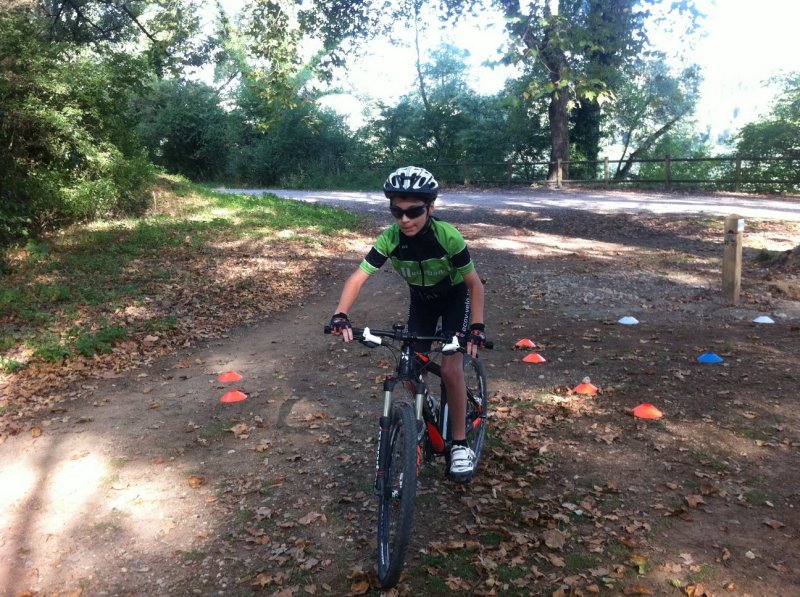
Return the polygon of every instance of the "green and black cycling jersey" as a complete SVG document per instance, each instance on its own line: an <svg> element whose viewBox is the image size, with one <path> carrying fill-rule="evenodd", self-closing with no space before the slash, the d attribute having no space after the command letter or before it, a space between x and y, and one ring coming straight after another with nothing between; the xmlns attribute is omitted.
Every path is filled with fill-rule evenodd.
<svg viewBox="0 0 800 597"><path fill-rule="evenodd" d="M360 265L361 269L371 276L380 269L387 259L391 259L393 267L410 286L412 294L425 299L435 299L447 294L452 288L464 283L464 276L474 269L464 238L454 226L430 216L427 223L419 233L410 237L403 234L398 225L394 224L384 230Z"/></svg>

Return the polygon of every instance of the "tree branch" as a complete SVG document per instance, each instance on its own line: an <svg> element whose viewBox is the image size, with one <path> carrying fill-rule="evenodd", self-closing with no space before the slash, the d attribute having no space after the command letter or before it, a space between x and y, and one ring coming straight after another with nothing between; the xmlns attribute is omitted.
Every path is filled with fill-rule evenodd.
<svg viewBox="0 0 800 597"><path fill-rule="evenodd" d="M140 30L153 44L157 45L157 41L149 31L141 24L137 18L128 7L127 3L123 3L120 7L123 11ZM109 0L106 3L113 6L113 5Z"/></svg>
<svg viewBox="0 0 800 597"><path fill-rule="evenodd" d="M617 180L623 178L629 171L633 164L633 160L643 153L649 150L656 141L673 127L689 110L685 110L676 116L671 120L649 136L636 150L632 152L630 156L626 161L624 167L615 174L614 179Z"/></svg>

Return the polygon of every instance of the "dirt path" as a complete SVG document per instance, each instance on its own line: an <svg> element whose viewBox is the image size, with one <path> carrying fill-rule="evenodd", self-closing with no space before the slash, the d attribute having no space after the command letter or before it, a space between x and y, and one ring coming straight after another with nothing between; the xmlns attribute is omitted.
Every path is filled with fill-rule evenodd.
<svg viewBox="0 0 800 597"><path fill-rule="evenodd" d="M680 594L788 595L800 593L797 544L800 477L796 467L800 437L794 390L800 378L800 308L796 269L777 274L749 268L740 307L722 306L716 291L720 252L714 232L694 221L630 215L582 215L566 220L541 211L447 214L464 230L487 286L489 328L499 348L488 355L493 414L487 458L476 481L466 488L443 481L438 463L423 478L414 545L400 594L444 593L518 595L545 594ZM374 549L374 499L371 494L378 380L386 369L386 354L357 345L345 346L321 335L344 277L360 260L361 249L342 258L333 276L320 281L318 295L262 323L114 378L85 382L37 423L40 431L20 434L0 445L0 586L3 594L139 595L358 594L369 591ZM384 270L371 280L352 316L361 323L386 324L404 317L406 294L396 275ZM785 250L796 244L796 227L765 221L750 228L751 256L760 246ZM528 366L512 347L521 336L535 339L548 363ZM666 412L663 420L649 423L630 417L631 407L650 401ZM571 389L586 375L603 391L593 398L572 393ZM247 401L223 405L218 398L233 388L248 393ZM709 351L724 356L721 366L699 365L696 356ZM229 369L244 375L240 383L222 384L216 377ZM778 323L759 327L750 321L760 313L769 313ZM639 326L617 325L623 314L638 317Z"/></svg>

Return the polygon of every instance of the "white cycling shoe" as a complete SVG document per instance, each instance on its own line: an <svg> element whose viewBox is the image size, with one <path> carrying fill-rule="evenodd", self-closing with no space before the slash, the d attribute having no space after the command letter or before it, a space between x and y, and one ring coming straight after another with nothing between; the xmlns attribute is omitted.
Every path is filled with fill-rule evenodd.
<svg viewBox="0 0 800 597"><path fill-rule="evenodd" d="M451 447L450 460L449 476L452 480L460 482L466 482L472 479L475 466L475 455L472 449L466 446L455 445Z"/></svg>

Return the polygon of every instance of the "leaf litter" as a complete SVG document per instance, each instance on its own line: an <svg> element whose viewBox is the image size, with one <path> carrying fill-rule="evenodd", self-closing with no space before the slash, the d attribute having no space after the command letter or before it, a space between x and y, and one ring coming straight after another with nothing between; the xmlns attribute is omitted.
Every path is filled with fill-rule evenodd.
<svg viewBox="0 0 800 597"><path fill-rule="evenodd" d="M535 268L524 261L509 271L507 261L475 247L482 274L493 280L513 279L512 292L490 294L489 320L498 322L493 333L498 349L485 355L492 390L490 432L482 465L469 487L455 486L442 479L440 461L424 471L408 566L394 595L420 594L434 578L456 594L650 595L675 587L688 595L716 594L731 589L757 595L764 586L791 589L799 564L789 548L797 528L795 494L770 488L791 487L798 437L782 398L795 379L784 355L798 354L798 335L789 328L765 334L729 320L685 321L688 312L721 309L702 287L670 285L654 274L688 267L659 258L664 246L681 241L682 228L669 225L670 235L627 237L641 244L636 257L590 242L560 262L545 259ZM374 590L375 506L370 484L379 383L388 363L375 359L361 367L332 345L301 372L275 371L255 383L261 396L210 417L193 417L188 432L199 440L147 458L149 465L172 469L196 449L203 473L186 471L194 511L221 524L214 532L184 520L193 537L179 549L182 565L167 573L151 560L137 582L155 588L161 579L173 591L204 587L236 594L254 590L268 594L365 594ZM92 429L99 421L81 409L81 400L99 389L83 390L79 384L124 381L128 367L143 366L148 371L188 343L225 335L232 325L289 305L272 304L243 318L226 319L240 304L215 293L202 308L192 336L160 334L121 346L112 356L42 370L13 396L36 409L7 422L39 441L55 426L79 422ZM730 367L700 373L692 362L700 334L724 345ZM596 322L613 319L613 302L632 295L650 311L638 327L622 329ZM623 220L585 217L560 223L559 233L579 238L586 228L608 243ZM525 369L512 345L525 332L548 350L548 363ZM180 397L162 398L161 383L173 388L182 380L154 377L142 409L155 415L174 408ZM627 413L641 401L670 405L663 420L638 423ZM604 390L595 396L577 395L569 388L589 374ZM184 357L162 367L190 373L194 367L222 370ZM665 219L623 218L625 225L656 230ZM761 308L769 298L748 282L744 299ZM700 232L690 250L704 256L713 243ZM523 232L546 238L555 230L535 221ZM618 263L613 272L595 258L597 250ZM302 297L277 287L282 303ZM302 311L284 328L296 335ZM302 333L318 342L317 324ZM595 288L575 293L588 276ZM94 409L120 408L113 398ZM132 586L123 574L111 587ZM481 236L466 225L468 239L478 242ZM300 350L291 352L300 364L308 357ZM195 309L199 303L183 290L184 299ZM179 438L187 434L186 418L181 418ZM326 309L310 316L324 322ZM392 300L384 295L382 313Z"/></svg>

